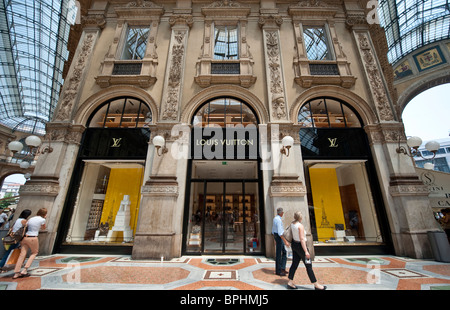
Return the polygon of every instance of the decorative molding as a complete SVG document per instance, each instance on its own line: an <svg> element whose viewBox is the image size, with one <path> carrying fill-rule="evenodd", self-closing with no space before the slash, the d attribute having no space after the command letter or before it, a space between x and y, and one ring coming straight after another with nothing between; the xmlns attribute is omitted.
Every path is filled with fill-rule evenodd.
<svg viewBox="0 0 450 310"><path fill-rule="evenodd" d="M210 5L202 8L202 12L205 17L204 24L204 33L203 44L201 48L201 54L196 64L196 74L194 78L195 82L201 87L208 87L214 84L235 84L247 88L253 85L257 78L253 73L253 58L249 50L250 48L247 41L247 19L251 9L248 7L243 7L239 4L233 1L217 1ZM221 24L228 24L239 25L239 49L239 58L232 60L217 60L213 59L214 47L214 23ZM226 66L238 67L238 71L231 70L229 73L225 69L223 74L214 74L212 68L215 64Z"/></svg>
<svg viewBox="0 0 450 310"><path fill-rule="evenodd" d="M369 139L369 143L373 145L374 144L379 143L383 144L388 143L406 143L406 138L403 123L382 123L380 124L374 124L368 125L364 127L366 132Z"/></svg>
<svg viewBox="0 0 450 310"><path fill-rule="evenodd" d="M294 6L290 6L288 11L291 17L294 28L296 54L293 61L295 77L296 83L302 87L307 88L317 85L338 85L346 88L350 88L354 86L357 78L352 74L348 60L342 44L339 40L333 19L337 12L337 8L318 1L304 1ZM320 25L327 29L330 36L329 44L329 48L334 51L335 56L335 60L309 60L306 53L305 43L303 37L303 24ZM322 69L317 72L316 68Z"/></svg>
<svg viewBox="0 0 450 310"><path fill-rule="evenodd" d="M274 176L272 180L271 184L269 188L269 193L270 197L300 197L305 196L307 192L306 187L302 182L298 181L298 176L294 176L290 177L289 176L283 177L278 177Z"/></svg>
<svg viewBox="0 0 450 310"><path fill-rule="evenodd" d="M395 197L400 196L427 196L429 195L429 191L427 186L423 185L397 185L395 186L389 186L389 191L390 195Z"/></svg>
<svg viewBox="0 0 450 310"><path fill-rule="evenodd" d="M390 102L386 88L384 84L383 78L378 67L376 56L371 45L368 33L364 33L360 32L355 34L358 43L358 47L360 52L362 61L368 80L370 89L380 120L385 121L394 121L394 114L390 104Z"/></svg>
<svg viewBox="0 0 450 310"><path fill-rule="evenodd" d="M139 1L134 2L130 2L123 6L115 8L115 11L119 18L130 18L135 20L138 19L148 19L152 16L160 16L164 14L164 8L159 6L154 3L150 1Z"/></svg>
<svg viewBox="0 0 450 310"><path fill-rule="evenodd" d="M187 43L188 29L183 30L179 29L173 29L172 31L171 46L169 56L168 55L169 62L168 66L167 79L165 83L164 92L161 120L170 121L174 121L178 119L179 102L181 95L181 89L183 77L185 53L185 46Z"/></svg>
<svg viewBox="0 0 450 310"><path fill-rule="evenodd" d="M263 29L263 30L266 64L266 72L268 87L268 96L271 100L270 109L272 120L286 120L288 117L287 113L283 74L282 69L283 67L281 57L279 34L279 29Z"/></svg>
<svg viewBox="0 0 450 310"><path fill-rule="evenodd" d="M20 187L19 192L21 196L49 196L56 197L59 193L60 190L58 178L48 177L38 177L32 176L30 180Z"/></svg>
<svg viewBox="0 0 450 310"><path fill-rule="evenodd" d="M73 68L66 79L65 85L62 94L54 120L59 121L69 121L71 118L73 107L77 98L79 97L80 93L81 84L86 73L87 69L87 65L92 54L93 46L99 33L86 33L83 39L79 53L76 59L73 63Z"/></svg>
<svg viewBox="0 0 450 310"><path fill-rule="evenodd" d="M429 191L428 186L421 181L417 175L390 175L389 189L389 193L393 196L429 196Z"/></svg>
<svg viewBox="0 0 450 310"><path fill-rule="evenodd" d="M228 19L231 17L234 19L238 19L245 18L249 15L251 10L250 7L244 7L236 1L228 0L224 0L220 1L216 1L209 5L202 8L201 11L204 16L214 18L214 20L221 19L226 18L224 19Z"/></svg>
<svg viewBox="0 0 450 310"><path fill-rule="evenodd" d="M72 123L64 122L50 122L52 123L47 123L46 128L46 140L52 142L50 143L57 142L63 142L71 144L75 144L80 145L83 133L86 127L82 125L73 125Z"/></svg>
<svg viewBox="0 0 450 310"><path fill-rule="evenodd" d="M176 177L164 176L151 176L149 180L142 187L141 194L145 196L157 196L174 197L178 197L179 193L179 186L176 180Z"/></svg>

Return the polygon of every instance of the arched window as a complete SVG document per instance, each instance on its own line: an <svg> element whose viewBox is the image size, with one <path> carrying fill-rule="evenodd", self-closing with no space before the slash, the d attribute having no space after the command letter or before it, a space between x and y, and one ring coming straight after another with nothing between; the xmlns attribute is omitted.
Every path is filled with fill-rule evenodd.
<svg viewBox="0 0 450 310"><path fill-rule="evenodd" d="M349 106L345 103L337 99L326 97L320 97L311 100L304 104L300 110L298 116L298 123L304 127L321 128L358 128L362 127L362 122L358 114Z"/></svg>
<svg viewBox="0 0 450 310"><path fill-rule="evenodd" d="M242 102L232 98L220 98L211 100L202 106L195 114L193 118L192 124L197 127L209 127L213 126L226 127L234 126L240 124L246 126L250 124L257 125L258 121L256 116L252 109Z"/></svg>
<svg viewBox="0 0 450 310"><path fill-rule="evenodd" d="M142 101L138 99L130 97L122 97L116 98L110 100L104 104L96 111L88 122L88 127L93 128L136 128L147 127L152 121L152 113L148 106Z"/></svg>

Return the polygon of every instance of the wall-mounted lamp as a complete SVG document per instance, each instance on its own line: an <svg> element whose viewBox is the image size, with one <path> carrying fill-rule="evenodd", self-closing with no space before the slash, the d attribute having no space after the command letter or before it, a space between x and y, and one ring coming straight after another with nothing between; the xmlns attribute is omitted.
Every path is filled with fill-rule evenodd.
<svg viewBox="0 0 450 310"><path fill-rule="evenodd" d="M280 152L288 157L289 155L290 148L293 146L294 140L291 136L286 136L282 139L281 144L282 142L282 147L280 151Z"/></svg>
<svg viewBox="0 0 450 310"><path fill-rule="evenodd" d="M434 141L430 141L425 144L425 148L432 153L433 153L433 157L431 158L427 158L423 157L421 153L418 149L421 145L422 144L422 140L420 137L414 136L407 139L407 144L409 148L409 152L404 146L400 146L400 142L399 140L399 145L397 149L396 148L396 152L400 154L404 154L410 157L420 156L424 159L432 159L436 156L436 152L440 149L440 145L438 142Z"/></svg>
<svg viewBox="0 0 450 310"><path fill-rule="evenodd" d="M25 169L29 167L30 163L27 160L32 158L39 154L50 153L54 151L50 144L41 149L42 140L38 136L32 135L25 138L25 143L29 148L30 150L25 156L20 164L20 167ZM8 148L13 154L14 158L15 154L21 152L24 146L21 142L17 141L13 141L8 144Z"/></svg>
<svg viewBox="0 0 450 310"><path fill-rule="evenodd" d="M168 152L168 150L166 146L165 147L166 142L164 138L164 137L157 135L159 136L155 136L152 141L155 146L157 151L157 155L160 156Z"/></svg>

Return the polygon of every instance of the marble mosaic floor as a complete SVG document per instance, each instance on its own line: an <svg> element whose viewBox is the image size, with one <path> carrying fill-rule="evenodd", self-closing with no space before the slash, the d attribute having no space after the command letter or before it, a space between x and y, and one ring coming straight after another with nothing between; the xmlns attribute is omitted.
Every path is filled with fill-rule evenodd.
<svg viewBox="0 0 450 310"><path fill-rule="evenodd" d="M53 255L37 257L29 271L30 277L12 280L13 270L0 274L0 290L95 290L99 289L114 290L202 290L210 289L231 290L286 290L287 277L281 277L274 274L274 260L263 257L246 257L242 256L224 257L182 257L168 261L140 260L131 260L130 256L72 255ZM450 264L437 262L432 260L420 260L389 256L340 256L338 257L316 257L313 263L313 269L320 283L327 285L329 290L450 290ZM313 286L309 282L304 266L301 263L294 279L300 290L312 290ZM292 263L288 260L288 267Z"/></svg>

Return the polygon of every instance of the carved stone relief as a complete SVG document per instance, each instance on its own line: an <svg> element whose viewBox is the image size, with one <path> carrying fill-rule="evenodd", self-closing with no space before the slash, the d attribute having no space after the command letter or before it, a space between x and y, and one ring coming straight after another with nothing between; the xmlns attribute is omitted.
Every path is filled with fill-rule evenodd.
<svg viewBox="0 0 450 310"><path fill-rule="evenodd" d="M165 98L163 101L163 106L164 104L161 120L176 120L178 116L178 109L181 89L185 51L185 38L187 35L187 30L183 31L179 30L174 31L172 39L173 43L169 57L170 64L167 83L165 89Z"/></svg>
<svg viewBox="0 0 450 310"><path fill-rule="evenodd" d="M268 70L269 96L271 99L271 113L274 120L285 120L287 116L285 98L283 75L281 70L282 66L280 55L281 53L279 43L279 37L278 30L264 30L266 55L267 62L266 66L266 70Z"/></svg>
<svg viewBox="0 0 450 310"><path fill-rule="evenodd" d="M67 85L64 90L62 96L60 100L59 107L54 119L57 121L66 121L70 120L74 104L78 95L80 91L80 87L82 80L82 78L86 70L86 66L88 59L91 54L93 47L95 41L98 33L87 33L85 37L79 54L76 60L75 59L73 70L70 77L68 78Z"/></svg>
<svg viewBox="0 0 450 310"><path fill-rule="evenodd" d="M362 60L368 78L370 89L381 121L394 121L394 115L392 110L390 104L387 92L385 87L383 81L382 77L377 65L376 56L375 56L368 38L367 34L363 33L357 33L357 38Z"/></svg>

